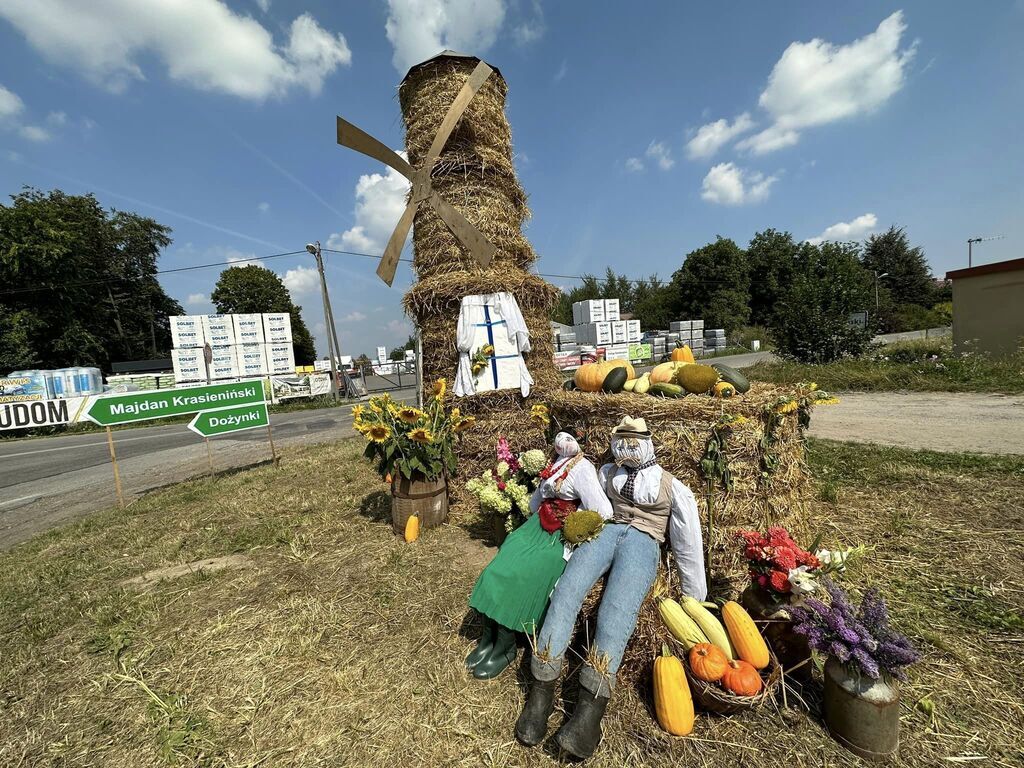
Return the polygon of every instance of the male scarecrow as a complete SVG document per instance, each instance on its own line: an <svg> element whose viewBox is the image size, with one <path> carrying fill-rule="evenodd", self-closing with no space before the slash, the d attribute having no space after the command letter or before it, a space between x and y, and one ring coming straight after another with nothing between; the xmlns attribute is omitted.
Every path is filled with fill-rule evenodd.
<svg viewBox="0 0 1024 768"><path fill-rule="evenodd" d="M611 431L611 445L614 462L602 466L598 476L612 504L613 516L596 539L582 544L570 559L554 591L531 663L532 684L522 713L515 727L516 738L531 747L543 741L553 707L555 687L564 665L564 658L582 603L599 578L608 575L599 611L595 638L580 676L579 700L573 715L554 736L558 746L579 759L591 756L601 740L600 722L606 709L627 642L634 632L640 607L656 577L661 546L668 532L683 592L702 601L706 596L702 538L696 502L692 491L658 465L645 420L626 417Z"/></svg>

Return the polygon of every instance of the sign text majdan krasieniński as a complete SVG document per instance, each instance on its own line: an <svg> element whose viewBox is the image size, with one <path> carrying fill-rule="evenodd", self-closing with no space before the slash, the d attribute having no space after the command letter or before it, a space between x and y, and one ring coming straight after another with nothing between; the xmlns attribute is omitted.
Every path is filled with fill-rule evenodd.
<svg viewBox="0 0 1024 768"><path fill-rule="evenodd" d="M105 426L193 413L204 411L265 402L266 398L262 379L205 386L100 397L91 405L86 415L88 419L98 424Z"/></svg>

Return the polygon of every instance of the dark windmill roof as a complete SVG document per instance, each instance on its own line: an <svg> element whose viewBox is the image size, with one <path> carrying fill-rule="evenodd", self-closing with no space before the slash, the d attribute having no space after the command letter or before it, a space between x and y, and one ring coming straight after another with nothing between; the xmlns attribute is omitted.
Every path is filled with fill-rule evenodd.
<svg viewBox="0 0 1024 768"><path fill-rule="evenodd" d="M407 79L410 75L421 67L436 61L443 59L466 59L476 63L482 60L479 57L449 49L445 49L437 54L411 67L403 80ZM492 65L491 68L502 78L500 70Z"/></svg>

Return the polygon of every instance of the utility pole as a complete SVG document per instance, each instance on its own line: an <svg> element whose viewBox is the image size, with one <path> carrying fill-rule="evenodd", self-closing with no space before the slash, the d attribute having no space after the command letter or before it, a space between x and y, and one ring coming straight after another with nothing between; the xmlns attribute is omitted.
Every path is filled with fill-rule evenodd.
<svg viewBox="0 0 1024 768"><path fill-rule="evenodd" d="M315 244L306 244L306 250L315 257L321 285L322 299L324 309L325 327L328 343L333 396L336 404L340 401L338 386L337 368L338 358L338 350L336 332L334 326L333 318L323 264L320 242L316 240Z"/></svg>

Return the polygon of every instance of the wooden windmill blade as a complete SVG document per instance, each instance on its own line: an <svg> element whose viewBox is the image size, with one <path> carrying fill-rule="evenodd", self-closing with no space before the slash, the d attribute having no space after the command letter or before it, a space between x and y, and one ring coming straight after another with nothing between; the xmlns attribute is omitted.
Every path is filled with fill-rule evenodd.
<svg viewBox="0 0 1024 768"><path fill-rule="evenodd" d="M490 264L496 249L462 214L433 190L430 176L432 168L471 100L493 71L485 62L480 61L453 101L435 136L421 167L416 169L399 155L384 144L342 118L337 116L337 143L378 160L395 169L409 180L412 186L412 194L405 210L389 240L377 269L377 274L388 286L392 285L401 252L419 206L425 201L429 204L461 243L469 250L475 261L484 268Z"/></svg>

